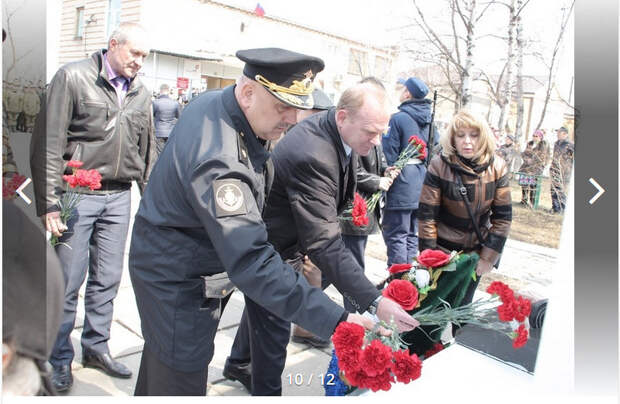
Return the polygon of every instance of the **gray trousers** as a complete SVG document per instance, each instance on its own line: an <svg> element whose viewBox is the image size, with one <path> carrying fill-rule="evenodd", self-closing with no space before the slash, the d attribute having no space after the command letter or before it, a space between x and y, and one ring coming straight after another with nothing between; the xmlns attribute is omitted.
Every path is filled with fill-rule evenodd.
<svg viewBox="0 0 620 404"><path fill-rule="evenodd" d="M166 143L167 143L168 137L156 137L156 149L158 156L162 152L164 148Z"/></svg>
<svg viewBox="0 0 620 404"><path fill-rule="evenodd" d="M116 296L121 278L124 252L130 216L131 190L127 190L103 195L82 195L76 209L67 224L68 229L59 240L56 250L61 263L66 286L63 318L57 338L50 357L50 363L54 366L69 365L73 359L74 352L70 337L75 324L77 300L79 290L88 273L85 295L85 317L81 340L81 348L102 353L109 353L107 341L110 337L110 329L113 312L113 300Z"/></svg>

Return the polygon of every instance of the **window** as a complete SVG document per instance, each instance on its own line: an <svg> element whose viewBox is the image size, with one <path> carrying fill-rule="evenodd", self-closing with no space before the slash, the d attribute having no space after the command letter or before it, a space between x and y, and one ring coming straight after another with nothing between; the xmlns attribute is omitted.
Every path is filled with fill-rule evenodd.
<svg viewBox="0 0 620 404"><path fill-rule="evenodd" d="M84 33L84 7L78 7L76 10L76 24L75 37L78 38L82 38Z"/></svg>
<svg viewBox="0 0 620 404"><path fill-rule="evenodd" d="M106 36L109 37L112 33L120 24L121 4L121 0L108 0L108 4L107 27L107 32Z"/></svg>
<svg viewBox="0 0 620 404"><path fill-rule="evenodd" d="M350 49L348 69L348 73L351 74L363 76L366 74L367 68L367 53L356 49Z"/></svg>
<svg viewBox="0 0 620 404"><path fill-rule="evenodd" d="M390 60L387 58L380 56L376 56L375 59L375 66L374 70L375 76L383 80L385 80L388 78L388 74L390 70Z"/></svg>

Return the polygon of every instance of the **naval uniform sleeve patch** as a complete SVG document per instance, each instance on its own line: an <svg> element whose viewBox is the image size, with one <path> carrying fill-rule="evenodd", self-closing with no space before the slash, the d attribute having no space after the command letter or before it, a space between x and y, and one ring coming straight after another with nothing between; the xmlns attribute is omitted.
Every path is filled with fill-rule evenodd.
<svg viewBox="0 0 620 404"><path fill-rule="evenodd" d="M242 190L241 181L237 179L227 179L223 180L214 180L216 214L217 218L222 217L242 215L247 214L247 211L244 199L244 195Z"/></svg>

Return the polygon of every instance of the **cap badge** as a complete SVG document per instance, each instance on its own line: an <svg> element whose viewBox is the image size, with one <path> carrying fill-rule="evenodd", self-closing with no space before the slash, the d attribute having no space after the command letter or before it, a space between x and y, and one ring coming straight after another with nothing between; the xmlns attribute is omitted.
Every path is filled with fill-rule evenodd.
<svg viewBox="0 0 620 404"><path fill-rule="evenodd" d="M306 96L312 93L313 89L311 83L312 85L312 80L310 78L306 78L301 81L293 80L293 84L288 87L281 86L268 80L261 75L256 75L255 80L272 91L278 92L280 94L284 93L294 95L299 95Z"/></svg>

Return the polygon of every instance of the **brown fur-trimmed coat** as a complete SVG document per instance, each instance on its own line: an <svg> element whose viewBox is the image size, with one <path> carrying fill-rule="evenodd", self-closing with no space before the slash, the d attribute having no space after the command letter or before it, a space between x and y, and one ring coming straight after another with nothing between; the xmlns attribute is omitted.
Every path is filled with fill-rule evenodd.
<svg viewBox="0 0 620 404"><path fill-rule="evenodd" d="M456 156L449 157L437 156L432 159L423 185L418 213L419 251L430 248L441 248L448 251L452 250L477 251L483 259L496 263L502 251L510 229L512 210L508 169L503 159L493 159L487 164L479 167L475 170L467 166ZM461 173L462 180L467 192L474 216L478 222L484 242L481 247L465 204L460 194L456 179L456 172Z"/></svg>

